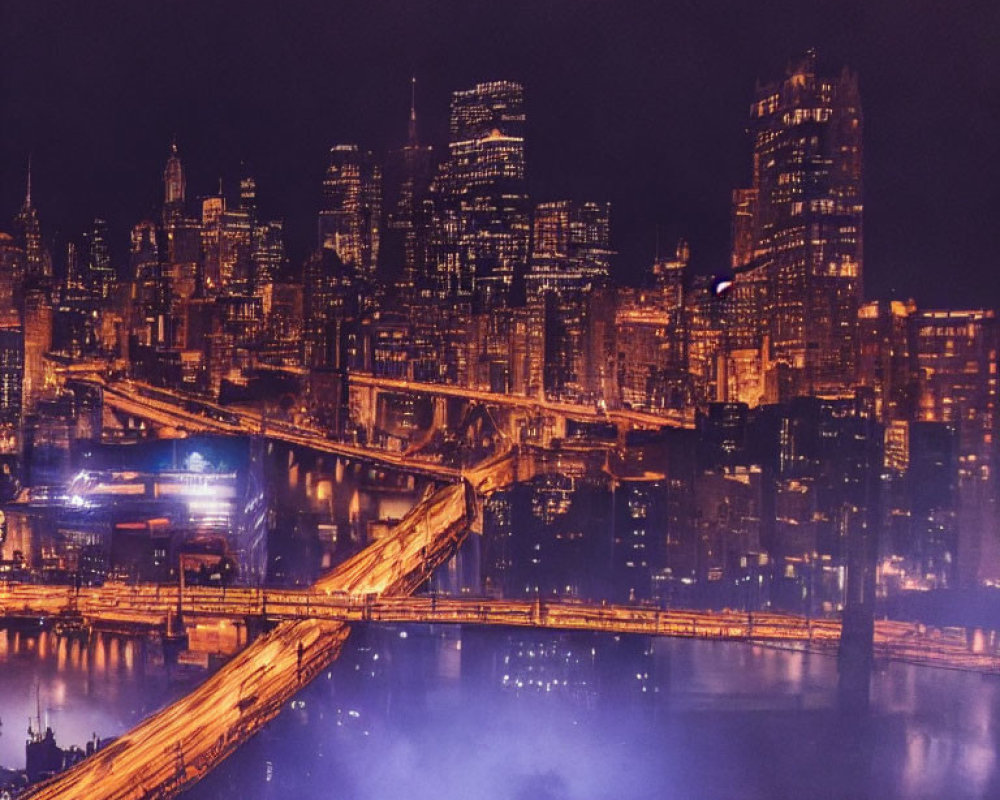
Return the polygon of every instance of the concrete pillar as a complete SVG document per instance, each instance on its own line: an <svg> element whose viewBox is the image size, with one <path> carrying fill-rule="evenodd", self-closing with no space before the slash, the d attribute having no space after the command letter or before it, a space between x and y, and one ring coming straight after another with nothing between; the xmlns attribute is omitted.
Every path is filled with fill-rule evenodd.
<svg viewBox="0 0 1000 800"><path fill-rule="evenodd" d="M432 428L435 430L446 430L448 421L447 412L448 407L447 398L442 396L434 396L432 399L433 415Z"/></svg>

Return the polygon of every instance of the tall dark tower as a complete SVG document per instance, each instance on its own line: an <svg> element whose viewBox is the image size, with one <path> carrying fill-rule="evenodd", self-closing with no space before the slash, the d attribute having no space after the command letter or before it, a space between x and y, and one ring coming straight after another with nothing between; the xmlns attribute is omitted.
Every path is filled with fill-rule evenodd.
<svg viewBox="0 0 1000 800"><path fill-rule="evenodd" d="M526 272L531 219L525 169L525 123L523 87L509 80L477 84L473 89L453 93L451 108L449 154L435 182L439 200L435 253L436 265L443 293L460 296L474 296L485 306L507 303L514 278Z"/></svg>
<svg viewBox="0 0 1000 800"><path fill-rule="evenodd" d="M43 248L38 213L32 202L32 175L31 160L29 156L26 183L26 193L24 203L14 221L15 238L18 245L23 249L25 256L25 275L30 279L42 279L51 278L51 263Z"/></svg>
<svg viewBox="0 0 1000 800"><path fill-rule="evenodd" d="M408 146L412 148L418 145L417 123L416 110L416 78L414 75L411 79L411 102L408 129Z"/></svg>
<svg viewBox="0 0 1000 800"><path fill-rule="evenodd" d="M815 51L791 63L782 82L757 86L756 99L750 110L750 129L753 140L753 187L734 194L734 264L737 269L736 283L752 289L753 301L748 303L747 317L757 317L760 335L768 337L773 361L789 371L788 390L794 393L841 393L855 384L857 314L862 294L862 116L857 76L845 68L836 79L817 76Z"/></svg>
<svg viewBox="0 0 1000 800"><path fill-rule="evenodd" d="M163 222L166 227L172 227L184 214L184 206L186 197L186 183L183 168L178 153L176 139L171 144L170 153L164 169L164 197Z"/></svg>
<svg viewBox="0 0 1000 800"><path fill-rule="evenodd" d="M389 153L385 169L384 192L386 216L384 244L381 261L387 278L398 283L409 293L429 288L428 269L428 250L431 216L428 200L430 183L433 176L432 147L419 144L416 107L416 78L411 78L411 101L408 125L407 143L402 147Z"/></svg>

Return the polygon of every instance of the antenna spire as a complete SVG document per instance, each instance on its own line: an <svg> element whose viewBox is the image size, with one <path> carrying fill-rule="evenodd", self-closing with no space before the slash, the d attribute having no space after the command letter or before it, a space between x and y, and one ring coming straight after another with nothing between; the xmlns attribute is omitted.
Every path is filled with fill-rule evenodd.
<svg viewBox="0 0 1000 800"><path fill-rule="evenodd" d="M415 101L416 79L415 75L411 77L411 104L408 131L408 141L410 146L416 146L418 141L417 136L417 127Z"/></svg>
<svg viewBox="0 0 1000 800"><path fill-rule="evenodd" d="M28 162L26 187L25 208L31 208L31 201L32 167L32 156L29 152Z"/></svg>

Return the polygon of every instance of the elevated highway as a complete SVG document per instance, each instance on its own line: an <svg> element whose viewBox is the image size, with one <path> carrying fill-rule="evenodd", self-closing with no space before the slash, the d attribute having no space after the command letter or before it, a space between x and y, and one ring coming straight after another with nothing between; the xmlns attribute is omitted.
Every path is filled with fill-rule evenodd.
<svg viewBox="0 0 1000 800"><path fill-rule="evenodd" d="M311 617L284 621L254 641L186 697L152 715L104 749L69 770L33 788L26 796L48 800L132 800L173 797L203 776L273 718L297 691L336 658L350 630L346 621ZM414 507L387 536L344 563L316 584L317 591L374 597L408 595L424 580L434 566L449 557L477 516L474 488L464 481L442 487Z"/></svg>
<svg viewBox="0 0 1000 800"><path fill-rule="evenodd" d="M496 407L517 409L530 412L543 413L574 420L592 422L609 422L628 428L655 429L664 427L689 428L694 426L695 417L693 409L680 410L666 409L659 413L648 412L629 409L613 409L603 410L591 405L547 400L524 395L504 394L440 383L433 383L387 378L366 373L350 372L349 382L352 387L363 387L374 390L404 394L408 393L475 401Z"/></svg>
<svg viewBox="0 0 1000 800"><path fill-rule="evenodd" d="M194 433L209 433L235 435L256 435L263 434L272 439L330 454L374 463L438 479L453 481L461 477L461 470L437 462L429 458L420 458L379 448L339 442L330 439L324 432L307 427L270 419L263 423L260 415L199 401L199 404L216 411L219 416L215 417L186 410L185 403L190 401L178 392L172 400L161 399L167 390L155 389L160 398L148 396L142 393L155 388L138 382L109 383L101 379L91 377L86 379L103 389L103 403L108 407L140 419L145 419L158 425Z"/></svg>

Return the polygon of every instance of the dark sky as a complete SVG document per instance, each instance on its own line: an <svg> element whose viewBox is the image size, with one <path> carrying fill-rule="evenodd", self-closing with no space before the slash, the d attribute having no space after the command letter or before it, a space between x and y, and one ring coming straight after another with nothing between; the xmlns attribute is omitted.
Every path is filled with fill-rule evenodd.
<svg viewBox="0 0 1000 800"><path fill-rule="evenodd" d="M530 0L393 2L152 0L0 0L0 221L13 215L21 203L27 154L34 153L34 196L46 236L77 236L95 214L112 221L115 256L124 257L128 227L159 207L163 163L171 136L176 132L187 171L189 197L211 192L221 175L232 192L243 159L256 173L263 212L286 218L291 253L301 255L311 242L327 147L351 140L381 152L405 137L410 73L419 76L418 106L425 140L444 146L450 91L487 79L516 78L527 87L529 181L535 199L607 199L613 203L613 235L622 279L634 280L649 263L658 224L665 243L686 235L698 271L723 270L728 262L730 189L749 180L750 152L744 129L755 80L779 78L790 55L815 46L827 72L846 64L860 73L865 119L865 270L869 296L914 296L924 305L1000 304L1000 281L996 280L1000 200L1000 3L928 0L809 1L683 0Z"/></svg>

